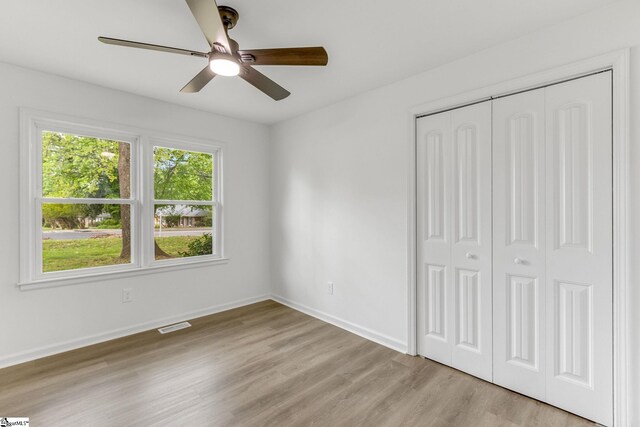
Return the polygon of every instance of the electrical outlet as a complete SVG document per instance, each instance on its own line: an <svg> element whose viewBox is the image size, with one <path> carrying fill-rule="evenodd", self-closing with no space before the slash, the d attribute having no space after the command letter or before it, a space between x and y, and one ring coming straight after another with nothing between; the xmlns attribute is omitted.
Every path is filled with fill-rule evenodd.
<svg viewBox="0 0 640 427"><path fill-rule="evenodd" d="M334 283L332 282L328 282L327 287L327 291L328 295L333 295L334 293Z"/></svg>
<svg viewBox="0 0 640 427"><path fill-rule="evenodd" d="M127 303L133 301L134 299L133 289L131 288L124 288L122 291L122 303Z"/></svg>

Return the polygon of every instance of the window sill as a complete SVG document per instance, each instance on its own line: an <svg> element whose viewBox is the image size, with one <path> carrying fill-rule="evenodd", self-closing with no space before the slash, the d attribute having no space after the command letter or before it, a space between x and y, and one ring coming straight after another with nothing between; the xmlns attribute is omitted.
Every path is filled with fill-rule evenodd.
<svg viewBox="0 0 640 427"><path fill-rule="evenodd" d="M107 272L90 274L74 277L56 278L36 280L18 283L17 287L22 291L56 287L81 284L92 282L115 280L125 278L171 271L225 264L229 263L230 258L216 258L218 259L197 260L184 262L179 264L155 265L151 266L134 268L118 272Z"/></svg>

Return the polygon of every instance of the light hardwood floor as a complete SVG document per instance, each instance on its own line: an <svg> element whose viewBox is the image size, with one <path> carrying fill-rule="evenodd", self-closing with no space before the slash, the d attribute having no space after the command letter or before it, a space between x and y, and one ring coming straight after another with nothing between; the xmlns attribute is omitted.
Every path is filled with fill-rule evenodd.
<svg viewBox="0 0 640 427"><path fill-rule="evenodd" d="M192 426L501 426L590 426L594 424L556 408L517 394L431 361L398 353L272 301L267 301L193 320L193 327L166 335L151 331L0 370L0 416L29 416L32 426L164 426L169 425Z"/></svg>

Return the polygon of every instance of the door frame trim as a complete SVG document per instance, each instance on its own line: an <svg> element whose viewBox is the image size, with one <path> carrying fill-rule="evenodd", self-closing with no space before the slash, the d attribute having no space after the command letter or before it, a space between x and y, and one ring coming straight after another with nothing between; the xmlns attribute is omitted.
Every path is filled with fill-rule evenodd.
<svg viewBox="0 0 640 427"><path fill-rule="evenodd" d="M613 203L613 383L614 426L625 427L629 425L629 369L628 362L630 311L628 298L629 238L629 190L630 186L629 163L629 49L627 48L479 89L432 101L409 109L407 117L409 139L408 174L408 216L407 220L408 240L408 327L407 354L417 355L417 232L416 156L417 118L481 101L529 90L606 70L612 70L612 85Z"/></svg>

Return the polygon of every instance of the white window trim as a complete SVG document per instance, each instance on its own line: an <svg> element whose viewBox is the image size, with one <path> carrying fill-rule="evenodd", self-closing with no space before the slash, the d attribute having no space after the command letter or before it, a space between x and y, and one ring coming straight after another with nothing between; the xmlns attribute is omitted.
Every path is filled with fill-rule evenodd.
<svg viewBox="0 0 640 427"><path fill-rule="evenodd" d="M20 275L18 287L23 290L85 283L199 266L223 264L229 261L224 252L223 163L225 144L217 141L207 141L64 115L21 107L20 114ZM132 208L131 264L42 273L42 247L41 230L37 225L41 223L41 188L42 182L41 133L43 129L123 141L131 144L131 199L53 199L65 203L74 202L89 203L113 203L130 204ZM214 254L169 260L155 260L153 235L154 231L153 166L153 149L154 145L210 153L214 156L214 190L211 202L189 201L189 204L213 205L216 214ZM174 201L183 205L186 201Z"/></svg>

